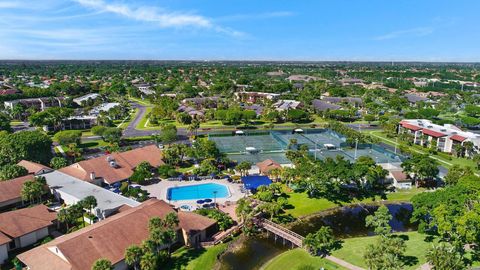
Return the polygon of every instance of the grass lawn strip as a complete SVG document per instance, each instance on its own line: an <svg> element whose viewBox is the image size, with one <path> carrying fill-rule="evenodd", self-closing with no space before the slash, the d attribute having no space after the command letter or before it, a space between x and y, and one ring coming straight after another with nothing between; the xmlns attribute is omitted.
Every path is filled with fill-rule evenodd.
<svg viewBox="0 0 480 270"><path fill-rule="evenodd" d="M165 269L186 270L196 270L213 269L215 264L217 261L217 256L223 252L227 247L228 243L224 243L212 247L199 249L190 249L186 247L182 247L173 253L171 261L165 266Z"/></svg>
<svg viewBox="0 0 480 270"><path fill-rule="evenodd" d="M301 267L311 266L311 269L320 269L322 268L330 270L340 270L347 269L325 259L320 257L313 257L304 250L299 248L287 251L277 256L265 264L261 269L264 270L284 270L297 269Z"/></svg>
<svg viewBox="0 0 480 270"><path fill-rule="evenodd" d="M427 236L416 232L407 232L403 233L395 234L405 238L406 246L406 250L405 254L410 262L412 262L411 265L406 265L404 269L412 270L416 269L426 262L425 255L427 251L436 241L430 242L425 241ZM369 237L361 237L344 239L342 246L339 250L333 251L331 255L344 260L354 265L366 268L366 266L363 258L366 246L375 242L379 236L373 236Z"/></svg>

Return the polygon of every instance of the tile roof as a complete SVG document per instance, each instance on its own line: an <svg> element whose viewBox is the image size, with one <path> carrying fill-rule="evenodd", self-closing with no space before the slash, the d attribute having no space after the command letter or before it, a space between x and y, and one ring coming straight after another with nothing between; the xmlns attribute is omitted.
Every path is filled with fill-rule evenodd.
<svg viewBox="0 0 480 270"><path fill-rule="evenodd" d="M337 110L342 108L341 106L329 103L321 100L316 99L314 100L313 100L312 104L315 110L320 111L333 110Z"/></svg>
<svg viewBox="0 0 480 270"><path fill-rule="evenodd" d="M52 169L44 165L30 161L24 160L22 160L16 164L27 169L30 174L36 174L44 170L47 171L51 171Z"/></svg>
<svg viewBox="0 0 480 270"><path fill-rule="evenodd" d="M24 176L5 181L0 181L0 203L1 203L9 201L16 199L21 198L21 190L25 182L30 181L34 179L33 175L29 174L29 175Z"/></svg>
<svg viewBox="0 0 480 270"><path fill-rule="evenodd" d="M442 137L447 136L446 134L439 132L429 129L423 129L422 132L423 134L438 138L438 137Z"/></svg>
<svg viewBox="0 0 480 270"><path fill-rule="evenodd" d="M164 164L162 157L162 151L154 145L153 145L119 153L114 153L96 158L79 162L58 170L64 173L85 181L92 181L89 175L93 172L97 178L103 178L105 182L112 184L129 178L134 173L134 168L144 161L149 162L152 166L157 167ZM107 159L109 155L114 160L117 165L116 167L112 167Z"/></svg>
<svg viewBox="0 0 480 270"><path fill-rule="evenodd" d="M403 126L402 127L415 131L421 130L422 128L418 126L413 125L409 123L402 121L399 123Z"/></svg>
<svg viewBox="0 0 480 270"><path fill-rule="evenodd" d="M150 199L139 206L126 210L111 217L67 235L62 236L48 243L18 255L20 260L33 270L61 270L66 269L79 270L90 269L95 260L101 258L105 258L116 264L124 259L125 249L129 246L134 244L138 245L149 236L148 223L151 217L163 217L167 214L175 211L165 202L154 199ZM211 223L211 219L192 213L184 213L180 212L178 216L180 221L180 227L184 226L190 229L203 229L207 225ZM56 267L43 263L41 258L46 258L48 257ZM54 255L56 250L66 259L67 265L63 264L60 255Z"/></svg>
<svg viewBox="0 0 480 270"><path fill-rule="evenodd" d="M407 175L402 171L390 171L390 173L394 179L398 182L407 182L412 180L409 180Z"/></svg>
<svg viewBox="0 0 480 270"><path fill-rule="evenodd" d="M13 211L5 212L0 215L0 231L6 235L12 238L16 238L35 231L49 226L53 224L52 222L56 220L56 213L51 211L44 205L38 205L36 206Z"/></svg>
<svg viewBox="0 0 480 270"><path fill-rule="evenodd" d="M281 168L281 166L280 164L276 162L271 159L266 159L268 160L265 160L256 164L256 165L262 173L267 173L271 170L277 168Z"/></svg>
<svg viewBox="0 0 480 270"><path fill-rule="evenodd" d="M10 242L11 241L13 240L4 234L0 232L0 245L2 245Z"/></svg>
<svg viewBox="0 0 480 270"><path fill-rule="evenodd" d="M461 136L457 134L452 136L451 135L450 139L460 142L462 142L468 138Z"/></svg>

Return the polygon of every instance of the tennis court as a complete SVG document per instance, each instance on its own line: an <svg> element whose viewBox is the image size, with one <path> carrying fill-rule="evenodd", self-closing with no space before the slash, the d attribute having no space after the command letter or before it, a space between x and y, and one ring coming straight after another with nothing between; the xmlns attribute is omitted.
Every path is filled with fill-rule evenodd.
<svg viewBox="0 0 480 270"><path fill-rule="evenodd" d="M243 135L221 134L211 134L208 139L214 141L221 152L226 153L230 159L238 162L247 161L254 163L260 162L267 159L271 159L281 164L286 164L290 163L285 154L292 139L295 139L298 145L307 145L311 154L316 156L318 159L333 158L340 155L353 162L356 157L365 156L370 156L378 163L384 163L401 162L402 157L391 152L376 145L359 145L357 150L346 147L346 138L330 130L318 129L312 129L299 133L294 133L290 130L286 130L266 132L247 132ZM335 149L331 150L325 149L326 144L334 145ZM253 147L254 151L247 151L247 149L252 150Z"/></svg>

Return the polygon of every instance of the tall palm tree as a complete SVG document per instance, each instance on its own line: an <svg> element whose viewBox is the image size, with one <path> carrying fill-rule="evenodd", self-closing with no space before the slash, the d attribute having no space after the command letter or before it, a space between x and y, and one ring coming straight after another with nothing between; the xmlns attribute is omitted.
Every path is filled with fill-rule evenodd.
<svg viewBox="0 0 480 270"><path fill-rule="evenodd" d="M472 152L474 148L474 143L470 141L468 141L463 143L463 147L466 155L469 157L471 157Z"/></svg>
<svg viewBox="0 0 480 270"><path fill-rule="evenodd" d="M69 230L69 224L71 221L71 216L67 209L63 208L58 211L57 216L58 221L65 224L67 229L67 233Z"/></svg>
<svg viewBox="0 0 480 270"><path fill-rule="evenodd" d="M136 270L139 270L141 257L142 257L143 251L140 247L135 245L132 245L128 247L125 252L125 263L130 266L134 266L132 267Z"/></svg>
<svg viewBox="0 0 480 270"><path fill-rule="evenodd" d="M158 258L155 254L151 252L148 252L141 256L140 263L140 268L143 270L156 270L157 268L157 260Z"/></svg>
<svg viewBox="0 0 480 270"><path fill-rule="evenodd" d="M198 129L200 128L200 121L195 118L194 118L188 127L188 129L189 133L195 136L197 136Z"/></svg>
<svg viewBox="0 0 480 270"><path fill-rule="evenodd" d="M113 270L114 268L112 264L109 260L103 258L101 259L96 260L92 266L92 270Z"/></svg>
<svg viewBox="0 0 480 270"><path fill-rule="evenodd" d="M251 213L253 210L253 208L251 206L251 202L250 200L246 198L241 198L243 199L238 200L236 205L236 209L235 210L238 217L240 217L241 221L244 222Z"/></svg>

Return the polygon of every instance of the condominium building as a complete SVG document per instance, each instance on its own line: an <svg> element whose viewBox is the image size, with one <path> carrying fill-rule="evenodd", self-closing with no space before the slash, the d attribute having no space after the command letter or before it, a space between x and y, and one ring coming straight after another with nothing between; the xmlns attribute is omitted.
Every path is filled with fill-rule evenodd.
<svg viewBox="0 0 480 270"><path fill-rule="evenodd" d="M429 120L421 119L409 119L400 121L399 133L407 133L412 135L414 144L426 145L430 145L435 141L438 151L450 153L455 150L455 145L459 144L463 146L466 142L471 142L473 145L472 153L480 153L480 134L476 134L472 132L463 131L459 128L451 124L439 125L433 123ZM468 156L470 153L466 153Z"/></svg>

